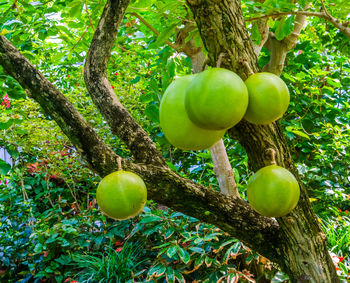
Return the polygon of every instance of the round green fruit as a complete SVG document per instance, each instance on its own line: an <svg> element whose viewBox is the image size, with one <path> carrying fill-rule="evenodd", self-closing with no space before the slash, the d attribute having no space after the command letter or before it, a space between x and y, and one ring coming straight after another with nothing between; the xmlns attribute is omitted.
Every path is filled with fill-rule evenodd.
<svg viewBox="0 0 350 283"><path fill-rule="evenodd" d="M248 94L247 89L242 79L234 73L226 69L220 68L214 68L205 71L197 75L191 82L186 90L185 103L186 112L193 123L205 129L216 130L228 129L237 124L243 117L246 111L248 104Z"/></svg>
<svg viewBox="0 0 350 283"><path fill-rule="evenodd" d="M159 110L160 114L160 124L165 136L172 145L184 150L203 150L209 148L224 136L225 130L218 131L206 130L199 127L192 123L188 117L186 112L184 103L185 97L185 90L195 76L196 75L188 75L175 80L169 86L165 92L162 99Z"/></svg>
<svg viewBox="0 0 350 283"><path fill-rule="evenodd" d="M137 175L131 172L125 171L117 171L108 175L101 180L97 189L96 196L97 202L101 210L108 216L113 219L122 220L136 216L142 211L147 199L147 189L142 179Z"/></svg>
<svg viewBox="0 0 350 283"><path fill-rule="evenodd" d="M284 81L275 74L264 72L251 75L245 82L248 89L249 99L248 107L244 117L247 121L255 124L259 124L263 125L271 123L282 117L288 107L290 99L289 91Z"/></svg>
<svg viewBox="0 0 350 283"><path fill-rule="evenodd" d="M300 193L299 185L293 174L284 168L276 165L270 165L259 170L252 176L247 185L247 192L248 200L253 209L265 216L272 217L280 217L285 215L292 211L297 204L299 199Z"/></svg>

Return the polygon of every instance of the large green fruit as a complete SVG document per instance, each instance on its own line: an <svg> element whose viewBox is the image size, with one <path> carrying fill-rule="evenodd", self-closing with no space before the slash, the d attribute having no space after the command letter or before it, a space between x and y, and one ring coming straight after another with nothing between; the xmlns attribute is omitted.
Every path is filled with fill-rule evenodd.
<svg viewBox="0 0 350 283"><path fill-rule="evenodd" d="M202 129L191 122L186 113L184 103L185 91L188 85L196 75L188 75L175 80L169 86L163 96L160 106L160 125L168 141L174 146L184 150L203 150L209 148L224 136L226 130L216 131Z"/></svg>
<svg viewBox="0 0 350 283"><path fill-rule="evenodd" d="M269 124L282 117L288 107L290 99L289 91L284 81L275 74L264 72L251 75L245 82L248 89L249 97L249 104L244 118L248 121L255 124Z"/></svg>
<svg viewBox="0 0 350 283"><path fill-rule="evenodd" d="M276 165L270 165L259 170L252 176L247 185L247 194L249 203L256 211L265 216L272 217L280 217L285 215L292 211L298 202L300 193L299 185L293 174L284 168Z"/></svg>
<svg viewBox="0 0 350 283"><path fill-rule="evenodd" d="M122 220L136 216L142 211L147 199L147 189L142 179L137 175L131 172L125 171L117 171L108 175L102 179L97 189L96 196L97 202L101 210L108 216L113 219Z"/></svg>
<svg viewBox="0 0 350 283"><path fill-rule="evenodd" d="M243 117L246 111L248 104L248 94L246 86L240 77L234 73L226 69L218 68L215 68L204 71L196 76L189 85L186 91L185 101L185 105L187 113L192 122L205 129L218 130L227 129L232 127L238 123Z"/></svg>

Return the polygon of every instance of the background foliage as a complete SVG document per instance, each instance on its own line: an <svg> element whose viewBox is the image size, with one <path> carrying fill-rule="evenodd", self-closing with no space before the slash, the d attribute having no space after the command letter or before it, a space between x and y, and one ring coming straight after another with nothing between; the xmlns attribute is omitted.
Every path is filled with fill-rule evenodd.
<svg viewBox="0 0 350 283"><path fill-rule="evenodd" d="M50 117L43 116L38 105L28 98L22 88L0 68L0 142L17 162L13 169L1 162L0 207L0 277L2 282L57 282L106 282L161 281L217 282L238 279L242 282L283 282L289 279L276 266L217 228L149 201L144 213L131 220L116 222L105 218L97 208L94 196L99 177L83 168L75 150ZM350 142L349 133L350 83L349 40L333 26L318 18L309 18L295 49L288 54L283 76L292 95L289 110L281 122L293 152L298 169L309 192L310 200L328 239L341 280L349 280L350 210ZM119 99L151 136L171 167L179 173L214 189L218 188L209 152L182 151L171 146L166 140L159 126L158 111L162 93L174 77L191 73L190 60L167 45L176 41L176 35L187 23L195 26L185 40L194 40L197 47L202 45L199 34L183 1L136 0L131 3L117 38L108 69L109 78ZM111 135L107 125L94 107L84 85L82 65L105 1L46 1L0 1L0 31L63 92L111 147L121 156L129 156L129 151L117 137ZM244 149L235 141L225 137L226 147L242 197L245 198L245 185L250 174ZM242 9L247 18L268 14L305 8L306 0L295 4L290 1L267 1L260 5L253 1L242 1ZM269 25L280 39L287 36L293 27L294 16L269 19ZM346 1L336 0L328 8L334 16L345 18L349 11ZM254 40L260 42L255 23L246 22ZM258 61L262 67L271 55L264 47ZM141 22L140 17L156 30L157 35ZM319 11L319 1L314 1L312 9Z"/></svg>

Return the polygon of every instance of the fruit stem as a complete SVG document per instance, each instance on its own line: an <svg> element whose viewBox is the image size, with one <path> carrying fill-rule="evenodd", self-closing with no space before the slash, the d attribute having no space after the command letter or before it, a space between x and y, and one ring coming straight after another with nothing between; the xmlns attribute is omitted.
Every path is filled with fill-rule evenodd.
<svg viewBox="0 0 350 283"><path fill-rule="evenodd" d="M117 159L118 167L118 171L121 171L122 169L122 161L121 163L122 160L120 156L118 156Z"/></svg>
<svg viewBox="0 0 350 283"><path fill-rule="evenodd" d="M222 61L223 57L227 54L223 53L220 53L219 57L218 58L216 67L219 68L220 68Z"/></svg>

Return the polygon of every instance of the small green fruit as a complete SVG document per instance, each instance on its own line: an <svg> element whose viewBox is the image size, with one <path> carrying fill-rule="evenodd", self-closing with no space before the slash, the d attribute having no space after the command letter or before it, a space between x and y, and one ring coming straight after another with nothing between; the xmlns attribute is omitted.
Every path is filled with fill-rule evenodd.
<svg viewBox="0 0 350 283"><path fill-rule="evenodd" d="M172 145L184 150L203 150L209 148L224 136L226 130L216 131L202 129L191 122L185 110L184 102L185 98L185 91L188 85L196 75L188 75L175 80L169 86L165 92L162 99L159 110L160 114L160 124L165 136Z"/></svg>
<svg viewBox="0 0 350 283"><path fill-rule="evenodd" d="M117 171L108 175L101 180L97 189L96 196L97 202L101 210L108 216L113 219L122 220L136 216L142 211L147 199L147 189L142 179L137 175L131 172L125 171Z"/></svg>
<svg viewBox="0 0 350 283"><path fill-rule="evenodd" d="M247 121L256 124L261 124L263 125L271 123L282 117L288 107L290 99L289 91L284 81L275 74L264 72L251 75L245 82L248 89L249 97L249 102L247 110L244 117Z"/></svg>
<svg viewBox="0 0 350 283"><path fill-rule="evenodd" d="M242 79L235 73L226 69L220 68L214 68L205 71L197 75L191 82L186 90L185 103L186 111L191 121L196 124L196 125L205 129L216 130L228 129L237 124L243 117L246 111L248 104L248 94L247 89Z"/></svg>
<svg viewBox="0 0 350 283"><path fill-rule="evenodd" d="M265 216L272 217L280 217L285 215L292 211L297 204L299 199L300 193L299 185L293 174L284 168L276 165L269 165L271 166L264 167L257 171L250 179L247 186L247 192L248 200L253 209Z"/></svg>

